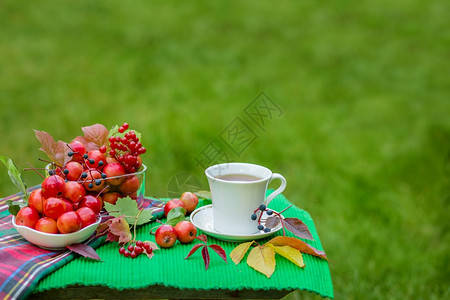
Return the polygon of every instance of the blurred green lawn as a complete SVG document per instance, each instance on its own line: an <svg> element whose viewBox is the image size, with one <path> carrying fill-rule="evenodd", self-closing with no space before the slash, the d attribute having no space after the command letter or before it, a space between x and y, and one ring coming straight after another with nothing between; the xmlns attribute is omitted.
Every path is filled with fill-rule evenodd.
<svg viewBox="0 0 450 300"><path fill-rule="evenodd" d="M211 1L184 2L146 1L41 1L34 3L7 0L0 2L0 155L10 156L21 169L27 167L27 162L40 167L38 157L44 158L32 129L46 130L57 139L68 141L81 133L80 127L98 123L111 127L126 121L143 135L143 143L149 150L143 160L149 167L147 182L147 195L167 196L171 180L190 173L206 188L203 167L195 161L210 142L218 143L230 160L258 163L284 175L288 179L287 197L312 215L328 255L337 299L440 299L449 297L450 270L449 249L450 110L449 3L444 1L304 1L247 1L243 2ZM218 137L239 116L257 135L256 140L237 156ZM282 116L275 116L261 128L252 123L244 111L260 92L266 93L283 111ZM4 169L0 174L0 197L16 192ZM24 172L28 186L40 183L35 173ZM287 297L293 299L319 298L304 292L297 292Z"/></svg>

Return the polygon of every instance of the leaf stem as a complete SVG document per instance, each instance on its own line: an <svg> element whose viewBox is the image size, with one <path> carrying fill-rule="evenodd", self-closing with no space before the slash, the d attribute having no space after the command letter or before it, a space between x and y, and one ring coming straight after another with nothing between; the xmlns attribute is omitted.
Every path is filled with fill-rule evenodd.
<svg viewBox="0 0 450 300"><path fill-rule="evenodd" d="M143 210L144 209L141 209L135 218L135 221L133 226L134 226L133 228L134 232L133 241L137 240L136 239L136 225L139 217Z"/></svg>

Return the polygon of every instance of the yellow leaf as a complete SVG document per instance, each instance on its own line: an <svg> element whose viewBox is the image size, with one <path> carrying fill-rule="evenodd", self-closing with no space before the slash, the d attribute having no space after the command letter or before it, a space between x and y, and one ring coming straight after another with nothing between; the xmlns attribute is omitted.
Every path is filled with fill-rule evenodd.
<svg viewBox="0 0 450 300"><path fill-rule="evenodd" d="M301 252L296 249L289 246L274 246L270 243L266 245L272 248L273 248L276 253L286 258L298 266L302 268L306 266L305 265L303 261L303 257Z"/></svg>
<svg viewBox="0 0 450 300"><path fill-rule="evenodd" d="M308 244L299 239L291 237L281 236L277 236L267 242L266 244L271 244L275 246L289 246L298 250L301 252L319 257L325 259L327 259L325 252L321 250L316 249Z"/></svg>
<svg viewBox="0 0 450 300"><path fill-rule="evenodd" d="M267 276L269 279L273 273L275 269L275 252L272 247L262 246L257 246L252 249L249 254L247 258L247 264L251 267Z"/></svg>
<svg viewBox="0 0 450 300"><path fill-rule="evenodd" d="M232 260L236 265L242 260L249 248L251 246L254 241L250 241L252 242L243 243L239 244L235 249L234 248L230 254L230 257Z"/></svg>

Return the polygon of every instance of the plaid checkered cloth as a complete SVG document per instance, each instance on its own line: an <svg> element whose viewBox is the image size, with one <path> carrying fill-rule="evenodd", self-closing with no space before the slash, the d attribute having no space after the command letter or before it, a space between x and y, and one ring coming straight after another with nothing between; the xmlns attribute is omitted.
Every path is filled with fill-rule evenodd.
<svg viewBox="0 0 450 300"><path fill-rule="evenodd" d="M32 293L39 280L45 276L77 257L77 254L70 252L51 251L40 248L26 241L15 229L12 224L12 216L8 210L7 200L20 201L23 196L22 192L0 199L0 299L24 299ZM140 208L152 208L154 218L160 218L164 215L163 210L164 202L149 198L144 198ZM85 242L95 249L105 241L105 237L96 238L92 236ZM29 189L30 192L40 186L36 186Z"/></svg>

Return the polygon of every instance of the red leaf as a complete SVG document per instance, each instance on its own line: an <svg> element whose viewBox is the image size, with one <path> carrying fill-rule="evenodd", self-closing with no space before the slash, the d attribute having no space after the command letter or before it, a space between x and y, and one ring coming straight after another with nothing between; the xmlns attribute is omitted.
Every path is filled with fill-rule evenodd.
<svg viewBox="0 0 450 300"><path fill-rule="evenodd" d="M202 247L206 246L202 244L197 244L193 246L193 247L185 258L186 259L188 258L194 253L201 247Z"/></svg>
<svg viewBox="0 0 450 300"><path fill-rule="evenodd" d="M96 260L102 261L96 252L93 248L86 244L72 244L65 247L72 251L76 253L85 257L90 258Z"/></svg>
<svg viewBox="0 0 450 300"><path fill-rule="evenodd" d="M119 240L119 236L115 235L109 231L108 230L107 235L106 241L114 242L118 242L120 244Z"/></svg>
<svg viewBox="0 0 450 300"><path fill-rule="evenodd" d="M267 218L264 225L265 225L265 227L272 229L276 227L280 222L280 220L278 216L271 216Z"/></svg>
<svg viewBox="0 0 450 300"><path fill-rule="evenodd" d="M204 242L205 243L207 243L207 239L206 235L203 234L196 237L196 238Z"/></svg>
<svg viewBox="0 0 450 300"><path fill-rule="evenodd" d="M227 262L227 258L226 253L222 247L218 245L215 244L207 246L209 247L218 254L221 258Z"/></svg>
<svg viewBox="0 0 450 300"><path fill-rule="evenodd" d="M285 218L284 221L285 226L287 230L291 231L293 233L297 236L304 239L313 240L313 237L306 224L303 223L300 219L296 218Z"/></svg>
<svg viewBox="0 0 450 300"><path fill-rule="evenodd" d="M209 254L208 247L204 246L206 247L203 247L202 251L202 255L205 265L205 270L207 270L209 266L210 260L210 256Z"/></svg>
<svg viewBox="0 0 450 300"><path fill-rule="evenodd" d="M105 223L107 223L109 227L109 234L117 235L119 244L123 244L126 243L132 239L132 235L130 231L129 225L124 218L124 216L120 216L109 220Z"/></svg>
<svg viewBox="0 0 450 300"><path fill-rule="evenodd" d="M109 131L104 125L100 124L96 124L86 127L81 127L84 134L84 138L80 136L73 139L82 142L85 146L87 151L98 149L102 146L107 144L108 140Z"/></svg>
<svg viewBox="0 0 450 300"><path fill-rule="evenodd" d="M41 144L40 150L46 153L49 158L59 166L63 166L67 162L72 158L67 155L70 150L65 142L61 141L56 142L51 135L44 131L34 130L37 138Z"/></svg>

